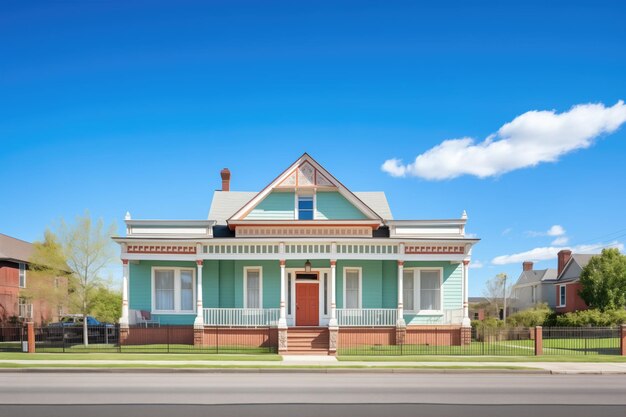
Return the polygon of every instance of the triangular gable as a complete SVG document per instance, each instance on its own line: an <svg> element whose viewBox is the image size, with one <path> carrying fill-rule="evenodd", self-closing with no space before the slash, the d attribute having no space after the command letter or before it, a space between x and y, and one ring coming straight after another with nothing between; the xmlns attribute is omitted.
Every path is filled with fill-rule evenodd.
<svg viewBox="0 0 626 417"><path fill-rule="evenodd" d="M246 204L237 211L229 220L243 220L249 212L253 209L274 190L294 188L302 189L311 188L318 188L335 189L360 211L370 220L382 220L379 215L349 190L339 181L308 154L305 153Z"/></svg>

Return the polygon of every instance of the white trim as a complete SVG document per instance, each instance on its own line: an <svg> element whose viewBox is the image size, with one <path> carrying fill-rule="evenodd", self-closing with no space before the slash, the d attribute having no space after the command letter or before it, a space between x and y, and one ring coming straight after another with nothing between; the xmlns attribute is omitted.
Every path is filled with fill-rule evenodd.
<svg viewBox="0 0 626 417"><path fill-rule="evenodd" d="M26 264L22 262L21 262L17 265L19 265L18 280L18 286L21 288L26 288ZM22 276L23 278L23 286L22 283Z"/></svg>
<svg viewBox="0 0 626 417"><path fill-rule="evenodd" d="M159 266L151 266L151 314L189 314L187 315L196 314L197 295L196 284L196 268L192 267L181 267ZM155 274L156 270L174 270L174 310L156 310L156 299ZM180 305L181 304L180 293L181 287L180 274L183 270L192 272L192 310L181 310Z"/></svg>
<svg viewBox="0 0 626 417"><path fill-rule="evenodd" d="M343 299L342 308L346 309L346 294L346 274L348 270L358 270L358 284L359 288L358 307L355 308L362 309L362 298L363 294L362 281L362 267L344 266L343 269L343 278L342 282L343 288L343 295L342 293ZM354 308L353 306L349 308Z"/></svg>
<svg viewBox="0 0 626 417"><path fill-rule="evenodd" d="M244 266L243 271L243 308L248 308L247 303L247 289L248 271L252 270L253 271L259 271L259 304L258 309L263 309L263 266Z"/></svg>
<svg viewBox="0 0 626 417"><path fill-rule="evenodd" d="M413 272L414 287L413 290L413 302L414 310L407 310L405 305L404 308L404 313L419 315L442 315L444 311L443 300L444 302L443 291L443 277L444 267L404 267L403 273L409 271ZM420 308L421 274L422 271L439 271L440 310L423 310Z"/></svg>
<svg viewBox="0 0 626 417"><path fill-rule="evenodd" d="M557 285L556 285L558 289L557 299L557 303L556 307L566 307L567 301L567 295L566 288L566 284L559 284ZM563 288L565 303L561 304L561 288Z"/></svg>

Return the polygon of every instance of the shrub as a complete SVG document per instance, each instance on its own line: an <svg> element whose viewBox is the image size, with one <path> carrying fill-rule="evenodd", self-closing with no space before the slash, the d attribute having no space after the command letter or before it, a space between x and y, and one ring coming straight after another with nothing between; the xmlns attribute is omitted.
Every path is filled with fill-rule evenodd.
<svg viewBox="0 0 626 417"><path fill-rule="evenodd" d="M477 320L473 320L472 323L472 327L477 328L503 328L504 326L504 322L496 318L490 317L488 317L481 321Z"/></svg>
<svg viewBox="0 0 626 417"><path fill-rule="evenodd" d="M603 327L614 326L622 324L626 324L626 310L621 309L617 310L608 310L604 312L596 309L587 310L567 313L556 317L556 326L569 327L575 327L596 326Z"/></svg>
<svg viewBox="0 0 626 417"><path fill-rule="evenodd" d="M551 309L545 304L540 304L535 307L515 313L507 318L507 325L513 327L525 327L544 326L549 320L553 313Z"/></svg>

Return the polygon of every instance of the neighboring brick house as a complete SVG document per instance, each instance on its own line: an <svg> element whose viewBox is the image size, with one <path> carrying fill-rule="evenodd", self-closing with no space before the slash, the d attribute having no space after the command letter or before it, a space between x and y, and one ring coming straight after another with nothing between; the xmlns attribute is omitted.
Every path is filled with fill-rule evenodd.
<svg viewBox="0 0 626 417"><path fill-rule="evenodd" d="M471 320L479 320L481 321L488 317L488 311L489 301L484 297L468 297L469 312L469 316Z"/></svg>
<svg viewBox="0 0 626 417"><path fill-rule="evenodd" d="M563 313L584 310L589 308L579 295L582 286L579 280L582 270L588 263L594 255L590 254L574 254L569 250L561 250L558 254L558 275L554 285L555 289L555 309L557 313Z"/></svg>
<svg viewBox="0 0 626 417"><path fill-rule="evenodd" d="M28 286L29 260L33 252L33 244L5 235L0 233L0 322L21 321L26 321L31 319L38 324L57 318L59 312L53 312L45 300L28 300L23 293Z"/></svg>
<svg viewBox="0 0 626 417"><path fill-rule="evenodd" d="M523 269L518 279L512 288L511 295L511 303L514 311L522 311L533 307L541 303L545 303L554 310L556 303L554 296L554 283L556 282L558 271L554 269L535 270L533 262L526 261L522 263Z"/></svg>

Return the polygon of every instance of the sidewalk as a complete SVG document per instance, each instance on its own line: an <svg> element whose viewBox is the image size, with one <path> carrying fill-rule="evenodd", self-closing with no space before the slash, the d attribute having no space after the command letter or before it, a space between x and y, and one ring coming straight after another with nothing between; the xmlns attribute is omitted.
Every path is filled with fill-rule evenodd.
<svg viewBox="0 0 626 417"><path fill-rule="evenodd" d="M505 368L525 368L539 370L553 374L626 374L626 363L597 363L537 362L385 362L340 362L330 356L284 356L282 361L223 361L215 360L209 361L195 360L191 361L143 360L0 360L0 369L6 364L5 370L16 370L21 365L28 365L30 369L52 367L59 371L70 368L87 368L91 365L100 368L110 365L114 366L124 365L126 369L137 369L143 366L162 367L158 369L193 369L194 365L201 369L239 368L251 371L257 368L270 368L276 371L283 367L286 372L289 368L301 369L308 367L312 369L343 369L355 371L379 371L397 369L411 370L450 371L471 371L473 367L484 372L490 368L496 371L508 372Z"/></svg>

